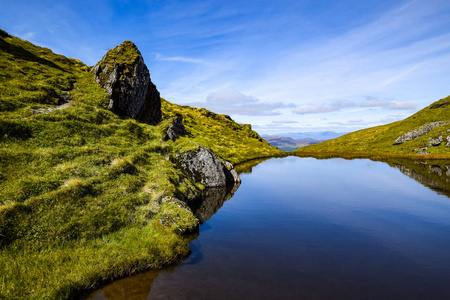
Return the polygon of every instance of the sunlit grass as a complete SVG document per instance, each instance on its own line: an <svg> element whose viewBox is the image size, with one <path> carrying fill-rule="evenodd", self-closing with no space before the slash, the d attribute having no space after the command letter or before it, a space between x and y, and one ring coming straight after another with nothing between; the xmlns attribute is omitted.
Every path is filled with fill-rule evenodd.
<svg viewBox="0 0 450 300"><path fill-rule="evenodd" d="M194 230L199 222L189 210L172 201L163 201L168 195L183 200L198 197L204 187L186 178L176 166L176 155L202 145L211 149L221 158L236 164L247 160L285 154L264 141L247 125L237 124L227 116L215 114L204 109L193 108L162 102L163 120L158 126L144 124L128 118L120 117L105 109L108 103L108 94L94 81L92 71L79 61L54 54L48 49L38 47L0 31L0 263L0 299L55 299L66 298L82 290L88 290L120 276L169 263L188 253L189 248L181 233ZM166 130L176 115L182 116L189 135L173 141L166 141ZM58 103L58 94L68 92L72 95L68 108L37 114L34 110L55 107Z"/></svg>
<svg viewBox="0 0 450 300"><path fill-rule="evenodd" d="M441 135L445 138L450 135L450 123L436 128L427 134L415 139L399 145L393 145L394 141L400 136L410 131L432 122L441 121L450 121L450 105L444 105L450 102L450 96L434 103L406 119L389 124L366 129L353 132L332 140L300 148L293 152L298 155L330 155L371 157L376 156L393 156L415 158L421 159L422 154L418 156L419 148L428 147L426 152L430 153L426 157L432 159L438 159L449 158L450 154L450 147L446 147L446 140L439 146L429 146L429 142L430 138L436 138Z"/></svg>

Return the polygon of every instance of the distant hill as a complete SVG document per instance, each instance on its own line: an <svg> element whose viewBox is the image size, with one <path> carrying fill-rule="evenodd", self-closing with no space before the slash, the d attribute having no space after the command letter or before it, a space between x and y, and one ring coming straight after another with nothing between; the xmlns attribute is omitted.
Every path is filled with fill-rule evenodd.
<svg viewBox="0 0 450 300"><path fill-rule="evenodd" d="M295 139L304 139L308 138L313 139L317 141L323 141L333 139L341 136L347 134L347 132L341 132L326 131L322 132L293 132L283 133L282 136L289 137Z"/></svg>
<svg viewBox="0 0 450 300"><path fill-rule="evenodd" d="M406 119L385 125L370 128L350 133L338 138L320 143L300 148L294 152L300 155L328 155L351 156L365 156L367 157L380 155L397 156L405 156L428 155L428 157L443 158L450 155L450 96L437 101Z"/></svg>
<svg viewBox="0 0 450 300"><path fill-rule="evenodd" d="M274 146L281 150L286 151L291 151L304 146L315 144L320 142L322 142L311 138L294 139L289 137L277 136L262 136L263 138L273 146Z"/></svg>

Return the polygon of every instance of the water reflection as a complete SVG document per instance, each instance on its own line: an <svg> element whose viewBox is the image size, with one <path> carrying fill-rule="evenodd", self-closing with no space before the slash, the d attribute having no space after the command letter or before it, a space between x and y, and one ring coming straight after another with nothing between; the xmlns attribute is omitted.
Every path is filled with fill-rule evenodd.
<svg viewBox="0 0 450 300"><path fill-rule="evenodd" d="M158 275L159 271L153 270L127 278L115 281L115 282L105 287L91 295L88 299L93 300L119 300L128 299L139 300L143 300L147 299L150 293L151 287L153 282Z"/></svg>
<svg viewBox="0 0 450 300"><path fill-rule="evenodd" d="M256 159L245 162L234 167L239 174L251 174L254 167L255 167L261 163L270 159L271 158L263 158L261 159Z"/></svg>
<svg viewBox="0 0 450 300"><path fill-rule="evenodd" d="M410 161L405 160L401 161L392 161L386 162L390 165L398 169L404 174L409 177L415 180L425 186L435 191L440 194L447 195L445 196L450 197L450 161Z"/></svg>
<svg viewBox="0 0 450 300"><path fill-rule="evenodd" d="M450 289L447 283L450 276L450 207L448 199L430 191L450 197L450 161L415 161L391 160L383 163L361 160L332 159L325 161L294 157L272 160L255 168L259 161L253 161L238 167L243 176L243 185L236 194L238 187L209 189L202 200L190 205L202 224L199 238L191 242L192 254L184 262L161 271L152 271L117 281L92 295L90 299L238 299L428 299L450 299ZM236 193L235 200L226 203ZM415 181L428 188L424 189ZM220 213L211 218L221 208Z"/></svg>
<svg viewBox="0 0 450 300"><path fill-rule="evenodd" d="M152 270L147 272L118 280L96 292L89 296L88 300L119 300L126 299L143 300L148 298L150 293L153 282L157 277L161 271L159 270ZM190 204L190 207L200 222L200 224L204 224L208 220L223 206L224 202L232 198L234 194L238 189L240 184L236 184L231 186L208 188L204 191L202 198ZM191 241L190 245L192 254L187 259L178 266L187 265L194 265L202 261L203 257L200 244L193 241L198 237L198 233L194 233L187 238ZM176 266L170 266L164 269L164 273L171 273L175 270ZM207 230L207 225L203 225L202 231Z"/></svg>
<svg viewBox="0 0 450 300"><path fill-rule="evenodd" d="M209 188L204 191L202 199L196 203L192 203L190 206L194 214L199 220L201 225L208 220L223 206L224 202L232 198L234 194L238 189L240 184L234 184L236 185L225 187L217 187Z"/></svg>

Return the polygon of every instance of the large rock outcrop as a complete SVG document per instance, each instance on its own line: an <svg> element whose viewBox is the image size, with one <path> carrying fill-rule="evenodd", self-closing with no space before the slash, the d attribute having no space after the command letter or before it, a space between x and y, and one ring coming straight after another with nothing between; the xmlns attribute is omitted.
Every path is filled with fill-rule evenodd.
<svg viewBox="0 0 450 300"><path fill-rule="evenodd" d="M427 124L417 129L415 129L406 133L399 137L394 141L393 145L398 145L411 140L415 139L428 133L434 129L435 128L443 125L449 123L445 121L438 121L440 122L435 122Z"/></svg>
<svg viewBox="0 0 450 300"><path fill-rule="evenodd" d="M231 185L235 183L240 183L241 181L240 177L234 169L231 163L228 162L224 163L216 157L216 155L210 150L204 147L200 146L197 150L189 151L177 156L177 163L185 174L187 176L195 182L203 184L206 187L214 187Z"/></svg>
<svg viewBox="0 0 450 300"><path fill-rule="evenodd" d="M158 124L161 119L161 104L160 95L156 87L151 81L149 72L141 54L135 44L130 41L125 41L120 45L108 51L102 59L95 65L94 70L95 80L107 91L110 96L108 108L118 115L124 116L128 116L142 122L154 125Z"/></svg>

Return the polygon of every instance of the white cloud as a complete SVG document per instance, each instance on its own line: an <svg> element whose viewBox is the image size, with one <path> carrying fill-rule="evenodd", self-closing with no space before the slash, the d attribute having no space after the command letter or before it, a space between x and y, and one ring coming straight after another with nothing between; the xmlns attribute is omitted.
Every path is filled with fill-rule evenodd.
<svg viewBox="0 0 450 300"><path fill-rule="evenodd" d="M319 113L334 112L349 108L379 108L384 109L407 110L412 110L417 107L413 104L408 102L390 101L385 101L371 100L363 102L341 101L333 101L328 104L314 105L304 105L296 108L292 111L296 114L310 114ZM365 99L373 99L374 97L369 96Z"/></svg>
<svg viewBox="0 0 450 300"><path fill-rule="evenodd" d="M292 124L299 123L298 121L290 120L273 120L272 123L277 124Z"/></svg>
<svg viewBox="0 0 450 300"><path fill-rule="evenodd" d="M361 107L377 108L377 107L385 109L410 110L413 110L417 107L413 104L408 102L392 101L369 101L362 104Z"/></svg>
<svg viewBox="0 0 450 300"><path fill-rule="evenodd" d="M358 126L369 125L373 125L377 124L378 125L391 123L400 120L404 118L404 116L402 115L389 115L385 118L383 118L378 120L366 121L360 118L358 119L353 119L346 121L342 121L328 122L327 124L333 125L346 126Z"/></svg>
<svg viewBox="0 0 450 300"><path fill-rule="evenodd" d="M261 102L260 100L248 95L232 92L217 92L211 94L206 98L206 102L202 102L188 103L188 105L195 106L202 106L206 108L219 113L252 116L269 116L282 114L276 111L279 109L293 107L293 104L285 104L280 102L274 103Z"/></svg>
<svg viewBox="0 0 450 300"><path fill-rule="evenodd" d="M27 32L25 33L17 35L22 39L27 40L32 40L34 38L35 34L34 32Z"/></svg>
<svg viewBox="0 0 450 300"><path fill-rule="evenodd" d="M184 63L195 63L197 64L204 63L206 62L202 59L187 57L178 56L168 57L164 56L160 54L156 54L155 57L156 60L163 61L186 62Z"/></svg>

